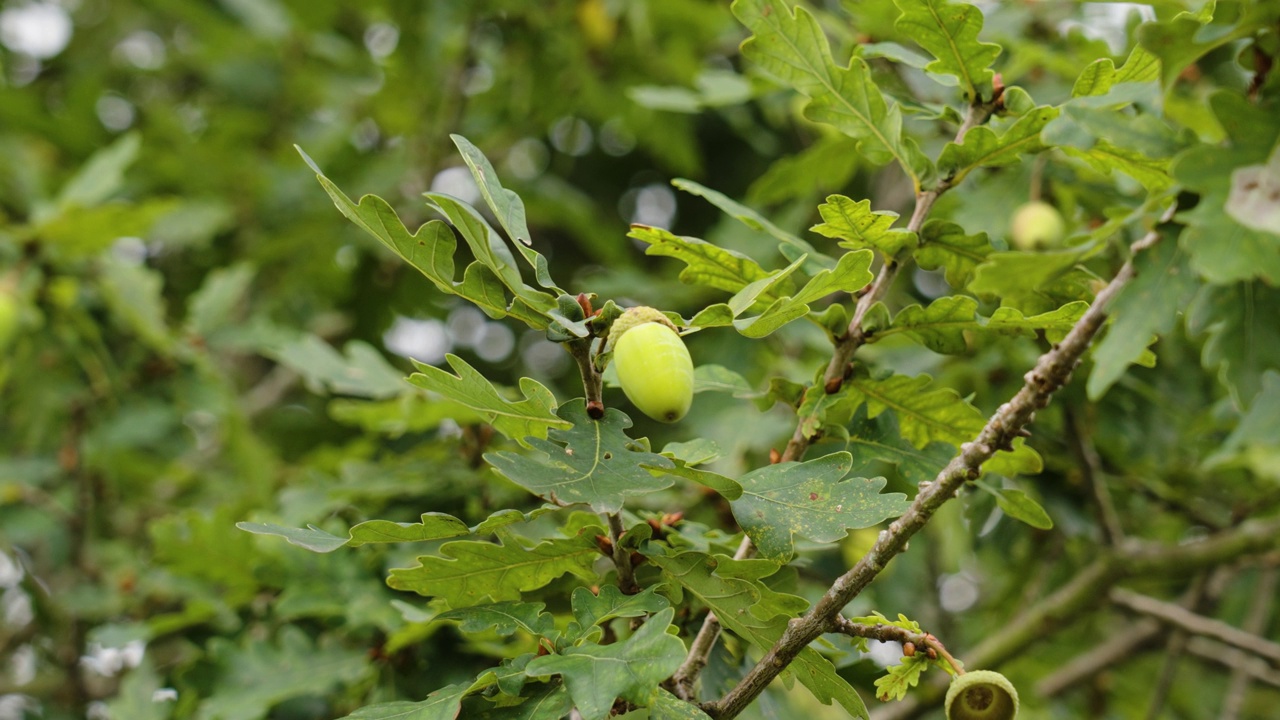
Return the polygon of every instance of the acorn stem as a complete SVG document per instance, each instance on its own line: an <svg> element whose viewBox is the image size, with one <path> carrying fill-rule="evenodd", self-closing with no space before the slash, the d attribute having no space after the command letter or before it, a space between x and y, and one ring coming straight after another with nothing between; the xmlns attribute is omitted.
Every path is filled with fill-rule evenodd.
<svg viewBox="0 0 1280 720"><path fill-rule="evenodd" d="M591 357L592 338L588 337L571 341L564 344L567 350L574 359L578 367L583 382L587 413L592 419L599 420L604 416L604 405L602 401L602 392L603 384L602 375L596 368Z"/></svg>

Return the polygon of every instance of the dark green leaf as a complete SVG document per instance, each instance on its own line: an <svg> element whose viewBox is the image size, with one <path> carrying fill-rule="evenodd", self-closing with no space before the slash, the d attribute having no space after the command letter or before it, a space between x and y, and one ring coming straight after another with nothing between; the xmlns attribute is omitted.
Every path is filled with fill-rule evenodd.
<svg viewBox="0 0 1280 720"><path fill-rule="evenodd" d="M593 594L590 589L583 587L576 588L572 595L572 609L574 617L581 628L586 629L618 617L635 618L659 612L669 607L669 603L662 596L655 594L659 586L652 586L635 595L624 595L615 585L601 585L598 594Z"/></svg>
<svg viewBox="0 0 1280 720"><path fill-rule="evenodd" d="M1206 467L1215 468L1237 464L1250 468L1257 475L1280 481L1280 373L1270 369L1264 373L1261 383L1262 388L1247 413L1243 416L1235 429L1217 450L1205 460Z"/></svg>
<svg viewBox="0 0 1280 720"><path fill-rule="evenodd" d="M589 503L597 512L618 512L626 495L641 494L663 489L672 485L669 477L652 475L644 466L659 468L673 467L670 460L658 454L635 449L634 441L623 432L632 425L630 418L614 408L608 408L603 418L595 421L587 416L584 402L580 399L565 404L559 411L560 418L572 427L565 430L551 430L548 439L530 438L526 441L542 457L533 457L507 452L485 454L485 459L506 477L522 487L553 502L564 504Z"/></svg>
<svg viewBox="0 0 1280 720"><path fill-rule="evenodd" d="M957 452L951 444L937 442L931 443L922 449L918 449L901 437L898 431L897 416L892 413L882 413L874 418L868 418L864 405L856 413L849 427L846 443L854 459L851 471L854 476L875 476L873 466L877 461L889 463L896 466L902 479L913 485L933 480Z"/></svg>
<svg viewBox="0 0 1280 720"><path fill-rule="evenodd" d="M812 100L804 112L810 119L830 124L859 141L859 152L872 162L879 164L895 161L911 176L917 187L932 183L934 170L913 139L903 136L901 110L898 105L886 99L874 82L865 61L855 56L846 67L834 62L826 37L813 15L803 7L792 8L777 0L735 0L732 6L734 14L753 34L742 46L742 53L765 70Z"/></svg>
<svg viewBox="0 0 1280 720"><path fill-rule="evenodd" d="M667 633L675 611L669 608L653 616L626 641L606 646L590 643L568 648L561 653L535 658L525 669L530 677L562 676L577 708L585 720L602 720L608 716L615 700L620 697L638 704L646 703L660 683L668 678L682 663L686 654L683 643L676 637Z"/></svg>
<svg viewBox="0 0 1280 720"><path fill-rule="evenodd" d="M479 717L483 720L562 720L572 708L572 700L564 684L543 683L537 685L535 690L524 696L523 702L514 706L501 706L483 711Z"/></svg>
<svg viewBox="0 0 1280 720"><path fill-rule="evenodd" d="M1270 369L1280 368L1280 321L1280 291L1258 282L1248 282L1225 287L1205 287L1198 294L1188 310L1186 320L1188 331L1194 336L1205 337L1200 361L1206 369L1216 371L1219 380L1225 385L1238 408L1251 408L1261 388L1263 375Z"/></svg>
<svg viewBox="0 0 1280 720"><path fill-rule="evenodd" d="M1237 4L1241 12L1232 25L1213 23L1216 3L1204 4L1197 12L1182 12L1168 20L1143 24L1136 30L1140 45L1161 60L1161 82L1168 88L1186 67L1213 50L1243 37L1248 37L1261 28L1273 26L1280 15L1280 9L1273 4L1265 2Z"/></svg>
<svg viewBox="0 0 1280 720"><path fill-rule="evenodd" d="M461 683L444 687L430 694L425 701L417 702L402 701L383 703L362 708L339 720L455 720L460 710L462 698L472 690L469 683Z"/></svg>
<svg viewBox="0 0 1280 720"><path fill-rule="evenodd" d="M437 615L433 620L458 622L461 630L467 633L476 633L492 631L503 637L509 636L518 631L523 631L535 636L550 637L555 633L554 617L543 611L544 603L507 602L468 607L449 611Z"/></svg>
<svg viewBox="0 0 1280 720"><path fill-rule="evenodd" d="M738 480L744 489L742 497L731 503L735 518L765 558L786 561L794 555L794 536L798 535L816 542L830 543L845 537L848 530L869 527L889 518L898 516L910 505L901 493L880 494L886 483L884 478L854 478L841 482L850 468L852 457L849 453L841 452L803 463L791 462L769 465L744 475Z"/></svg>
<svg viewBox="0 0 1280 720"><path fill-rule="evenodd" d="M1087 382L1088 395L1092 399L1100 398L1137 358L1146 350L1152 336L1166 334L1172 330L1179 310L1189 304L1199 283L1194 273L1190 270L1186 254L1180 250L1170 232L1165 230L1166 237L1154 247L1139 254L1134 260L1137 276L1125 286L1108 309L1113 320L1103 340L1095 346L1093 353L1094 365Z"/></svg>
<svg viewBox="0 0 1280 720"><path fill-rule="evenodd" d="M1219 121L1231 137L1227 148L1216 144L1197 145L1178 156L1173 165L1173 176L1185 187L1202 195L1194 209L1177 216L1188 225L1179 242L1190 254L1192 268L1211 283L1222 284L1260 278L1272 285L1280 285L1280 235L1243 226L1226 210L1232 187L1232 178L1242 166L1265 163L1280 136L1280 115L1258 107L1233 93L1222 91L1210 97L1210 104Z"/></svg>
<svg viewBox="0 0 1280 720"><path fill-rule="evenodd" d="M328 692L336 685L353 683L369 671L365 651L328 644L317 645L298 627L287 626L280 631L278 643L250 639L240 648L223 638L214 638L210 644L210 658L217 664L221 681L216 692L200 703L196 716L200 720L256 719L264 717L272 707L291 698Z"/></svg>
<svg viewBox="0 0 1280 720"><path fill-rule="evenodd" d="M714 557L697 552L687 552L676 555L650 554L650 560L660 567L672 586L692 595L717 615L725 629L761 649L767 649L780 638L785 629L787 619L804 611L808 604L803 599L773 591L762 583L761 579L776 571L777 564L764 561L737 561L721 556ZM829 661L812 648L803 648L784 675L793 674L822 704L830 704L834 699L851 716L865 720L868 716L864 705L854 689L837 672Z"/></svg>
<svg viewBox="0 0 1280 720"><path fill-rule="evenodd" d="M964 288L973 277L974 270L994 251L985 233L969 235L957 224L942 220L929 220L922 228L920 245L914 252L917 263L923 268L929 270L944 268L947 282L954 288Z"/></svg>
<svg viewBox="0 0 1280 720"><path fill-rule="evenodd" d="M531 547L475 541L456 541L441 545L438 556L419 556L417 567L392 569L386 583L394 589L416 592L425 596L440 597L452 608L469 607L486 603L518 600L523 592L540 588L566 573L571 573L585 580L594 580L596 576L591 567L599 552L589 533L578 537L550 539Z"/></svg>

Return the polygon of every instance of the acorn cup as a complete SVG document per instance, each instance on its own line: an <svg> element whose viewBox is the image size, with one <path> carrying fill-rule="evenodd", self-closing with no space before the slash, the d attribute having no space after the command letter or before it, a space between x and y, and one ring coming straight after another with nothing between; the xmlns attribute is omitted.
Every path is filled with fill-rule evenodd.
<svg viewBox="0 0 1280 720"><path fill-rule="evenodd" d="M945 699L945 709L947 720L1013 720L1017 715L1019 702L1016 690L1009 680L999 673L988 670L976 670L957 676L952 680Z"/></svg>

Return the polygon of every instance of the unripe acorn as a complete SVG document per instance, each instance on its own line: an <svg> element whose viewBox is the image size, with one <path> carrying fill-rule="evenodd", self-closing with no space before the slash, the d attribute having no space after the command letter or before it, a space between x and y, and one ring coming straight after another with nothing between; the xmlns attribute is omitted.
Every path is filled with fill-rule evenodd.
<svg viewBox="0 0 1280 720"><path fill-rule="evenodd" d="M1012 720L1017 717L1019 702L1017 692L1011 682L999 673L988 670L975 670L955 677L950 684L945 701L945 712L948 720Z"/></svg>
<svg viewBox="0 0 1280 720"><path fill-rule="evenodd" d="M619 381L627 397L637 408L650 417L661 422L676 422L685 416L692 403L694 374L693 365L688 351L673 325L657 310L647 307L636 307L628 310L614 323L610 331L610 343Z"/></svg>
<svg viewBox="0 0 1280 720"><path fill-rule="evenodd" d="M1049 204L1041 201L1033 201L1020 206L1014 213L1011 222L1011 237L1014 246L1021 250L1032 250L1055 246L1063 239L1065 231L1065 223L1062 216L1056 208Z"/></svg>
<svg viewBox="0 0 1280 720"><path fill-rule="evenodd" d="M6 349L17 333L19 320L19 308L17 298L4 288L0 286L0 350Z"/></svg>

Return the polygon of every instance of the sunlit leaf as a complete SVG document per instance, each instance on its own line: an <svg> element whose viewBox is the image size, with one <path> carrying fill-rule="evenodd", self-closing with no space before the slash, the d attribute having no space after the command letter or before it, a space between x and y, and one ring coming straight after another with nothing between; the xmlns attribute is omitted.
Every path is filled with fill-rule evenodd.
<svg viewBox="0 0 1280 720"><path fill-rule="evenodd" d="M836 264L834 259L817 251L811 244L782 229L759 213L717 191L711 189L691 180L679 178L672 181L673 186L686 192L703 198L724 212L752 229L768 233L783 244L806 256L805 265L805 272L812 273L824 268L831 268Z"/></svg>
<svg viewBox="0 0 1280 720"><path fill-rule="evenodd" d="M934 351L945 354L964 353L968 348L966 333L984 333L1034 337L1037 331L1044 331L1051 342L1055 342L1064 337L1088 308L1087 302L1071 303L1053 311L1027 317L1013 307L1000 307L989 317L978 315L978 302L972 298L958 295L939 298L928 306L912 305L903 309L884 327L864 326L868 331L870 341L876 341L897 334L904 334ZM881 310L876 316L886 315L888 310Z"/></svg>
<svg viewBox="0 0 1280 720"><path fill-rule="evenodd" d="M892 258L905 248L914 246L918 241L914 232L890 228L898 218L898 214L888 211L872 211L870 200L854 201L842 195L830 195L818 209L824 222L811 228L816 233L841 240L840 246L852 249L872 248L879 251L886 258Z"/></svg>
<svg viewBox="0 0 1280 720"><path fill-rule="evenodd" d="M649 244L646 254L673 257L688 265L679 275L682 282L710 287L735 294L750 283L766 278L770 275L755 261L741 254L721 248L696 238L677 236L665 230L637 224L632 226L628 236ZM772 296L765 295L765 299L773 300Z"/></svg>
<svg viewBox="0 0 1280 720"><path fill-rule="evenodd" d="M929 51L936 59L924 68L931 73L951 75L957 78L966 100L991 98L993 73L990 66L1002 50L999 45L979 41L978 37L983 25L983 14L973 5L945 0L895 0L902 13L895 25L896 29Z"/></svg>
<svg viewBox="0 0 1280 720"><path fill-rule="evenodd" d="M479 412L500 432L512 439L525 442L528 437L542 438L552 428L566 428L570 424L555 414L557 403L549 390L531 378L520 378L521 400L515 401L506 400L481 373L457 356L447 355L446 360L457 376L434 366L414 362L419 371L408 378L410 383L439 394L463 406Z"/></svg>

